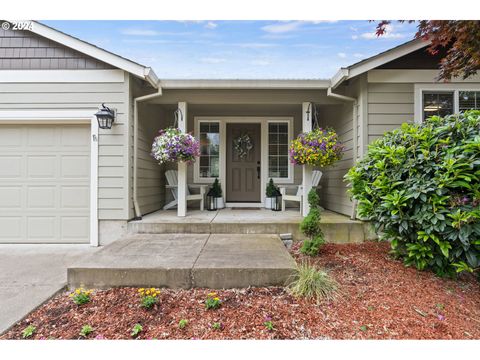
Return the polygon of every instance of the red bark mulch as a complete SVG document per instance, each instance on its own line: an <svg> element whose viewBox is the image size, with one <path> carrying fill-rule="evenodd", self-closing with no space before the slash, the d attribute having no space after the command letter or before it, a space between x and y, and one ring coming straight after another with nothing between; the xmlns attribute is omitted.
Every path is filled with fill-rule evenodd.
<svg viewBox="0 0 480 360"><path fill-rule="evenodd" d="M137 288L123 288L94 291L91 302L81 306L75 305L66 292L54 298L35 311L5 334L0 339L20 339L22 330L30 324L37 328L33 338L78 339L80 330L85 323L91 325L95 331L87 338L130 339L133 326L138 323L144 327L138 339L480 339L480 284L472 275L465 275L456 280L441 279L429 272L420 272L412 268L405 268L402 263L390 258L388 243L369 242L361 244L336 245L328 244L323 247L319 256L313 259L298 254L299 244L294 245L293 253L297 261L308 260L328 270L340 285L341 295L337 300L317 305L314 301L294 298L282 288L253 288L216 291L223 302L218 310L206 310L203 304L209 289L176 290L162 289L158 306L147 311L139 306ZM264 325L267 317L271 317L275 330L269 332ZM177 323L182 319L188 319L188 325L180 330ZM221 323L222 328L218 330L211 328L214 322Z"/></svg>

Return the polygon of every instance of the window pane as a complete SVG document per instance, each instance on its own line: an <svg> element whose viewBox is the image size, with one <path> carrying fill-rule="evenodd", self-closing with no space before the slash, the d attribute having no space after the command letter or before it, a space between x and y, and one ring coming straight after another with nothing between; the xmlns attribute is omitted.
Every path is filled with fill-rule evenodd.
<svg viewBox="0 0 480 360"><path fill-rule="evenodd" d="M268 147L269 151L268 156L268 177L275 178L288 178L288 123L284 122L274 123L270 122L268 128L269 132L268 136L269 142Z"/></svg>
<svg viewBox="0 0 480 360"><path fill-rule="evenodd" d="M435 115L442 116L453 114L453 92L441 92L437 93L429 92L423 94L423 109L424 119Z"/></svg>
<svg viewBox="0 0 480 360"><path fill-rule="evenodd" d="M480 92L470 91L460 91L459 94L459 109L460 111L464 111L474 109L480 109Z"/></svg>
<svg viewBox="0 0 480 360"><path fill-rule="evenodd" d="M219 126L218 122L200 122L200 169L199 176L202 178L219 177L219 145L220 141L219 136Z"/></svg>

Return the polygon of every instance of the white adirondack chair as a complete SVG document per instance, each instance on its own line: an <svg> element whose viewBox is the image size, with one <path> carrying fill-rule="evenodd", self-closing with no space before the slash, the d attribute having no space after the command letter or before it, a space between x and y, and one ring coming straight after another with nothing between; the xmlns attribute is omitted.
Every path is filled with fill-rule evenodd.
<svg viewBox="0 0 480 360"><path fill-rule="evenodd" d="M280 186L280 191L282 195L282 211L285 211L285 202L290 201L299 202L300 204L299 209L300 207L300 213L302 213L303 201L303 185L293 185L291 186ZM322 188L318 185L320 181L323 174L320 170L314 170L312 174L312 188ZM292 188L297 189L296 194L292 195L287 194L287 190Z"/></svg>
<svg viewBox="0 0 480 360"><path fill-rule="evenodd" d="M174 200L170 202L163 207L164 211L170 209L178 205L178 170L166 170L165 174L167 181L166 189L170 189ZM186 200L200 200L200 210L203 211L204 209L204 196L206 192L207 185L188 185L187 188ZM199 194L190 194L190 188L199 188L200 190Z"/></svg>

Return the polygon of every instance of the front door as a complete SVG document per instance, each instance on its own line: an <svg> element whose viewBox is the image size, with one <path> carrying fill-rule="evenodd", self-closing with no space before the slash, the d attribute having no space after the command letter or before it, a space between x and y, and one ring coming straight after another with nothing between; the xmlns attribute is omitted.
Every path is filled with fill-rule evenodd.
<svg viewBox="0 0 480 360"><path fill-rule="evenodd" d="M258 123L228 123L226 127L227 132L226 171L226 198L227 202L261 202L261 196L260 189L261 183L260 179L261 175L260 172L261 166L260 162L261 156L261 125Z"/></svg>

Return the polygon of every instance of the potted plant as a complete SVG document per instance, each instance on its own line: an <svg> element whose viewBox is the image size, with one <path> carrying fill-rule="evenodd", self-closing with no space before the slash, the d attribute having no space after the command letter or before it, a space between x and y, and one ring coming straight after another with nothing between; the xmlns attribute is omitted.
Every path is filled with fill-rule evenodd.
<svg viewBox="0 0 480 360"><path fill-rule="evenodd" d="M331 165L342 158L344 150L344 146L339 141L338 136L334 130L330 128L325 129L317 128L309 132L302 133L295 139L291 143L289 152L291 163L298 165L307 165L319 167L325 167Z"/></svg>
<svg viewBox="0 0 480 360"><path fill-rule="evenodd" d="M272 178L271 178L268 183L266 187L266 196L264 206L267 209L271 209L272 207L272 198L276 196L279 192L279 188L275 185Z"/></svg>
<svg viewBox="0 0 480 360"><path fill-rule="evenodd" d="M225 207L225 206L222 194L222 190L221 185L217 178L215 178L215 180L210 189L209 193L215 197L217 210L218 209L220 209Z"/></svg>
<svg viewBox="0 0 480 360"><path fill-rule="evenodd" d="M180 129L172 127L164 129L160 130L158 135L154 139L152 146L151 153L152 157L154 158L161 164L168 162L181 162L192 163L200 154L200 149L199 141L194 138L190 133L183 133Z"/></svg>

